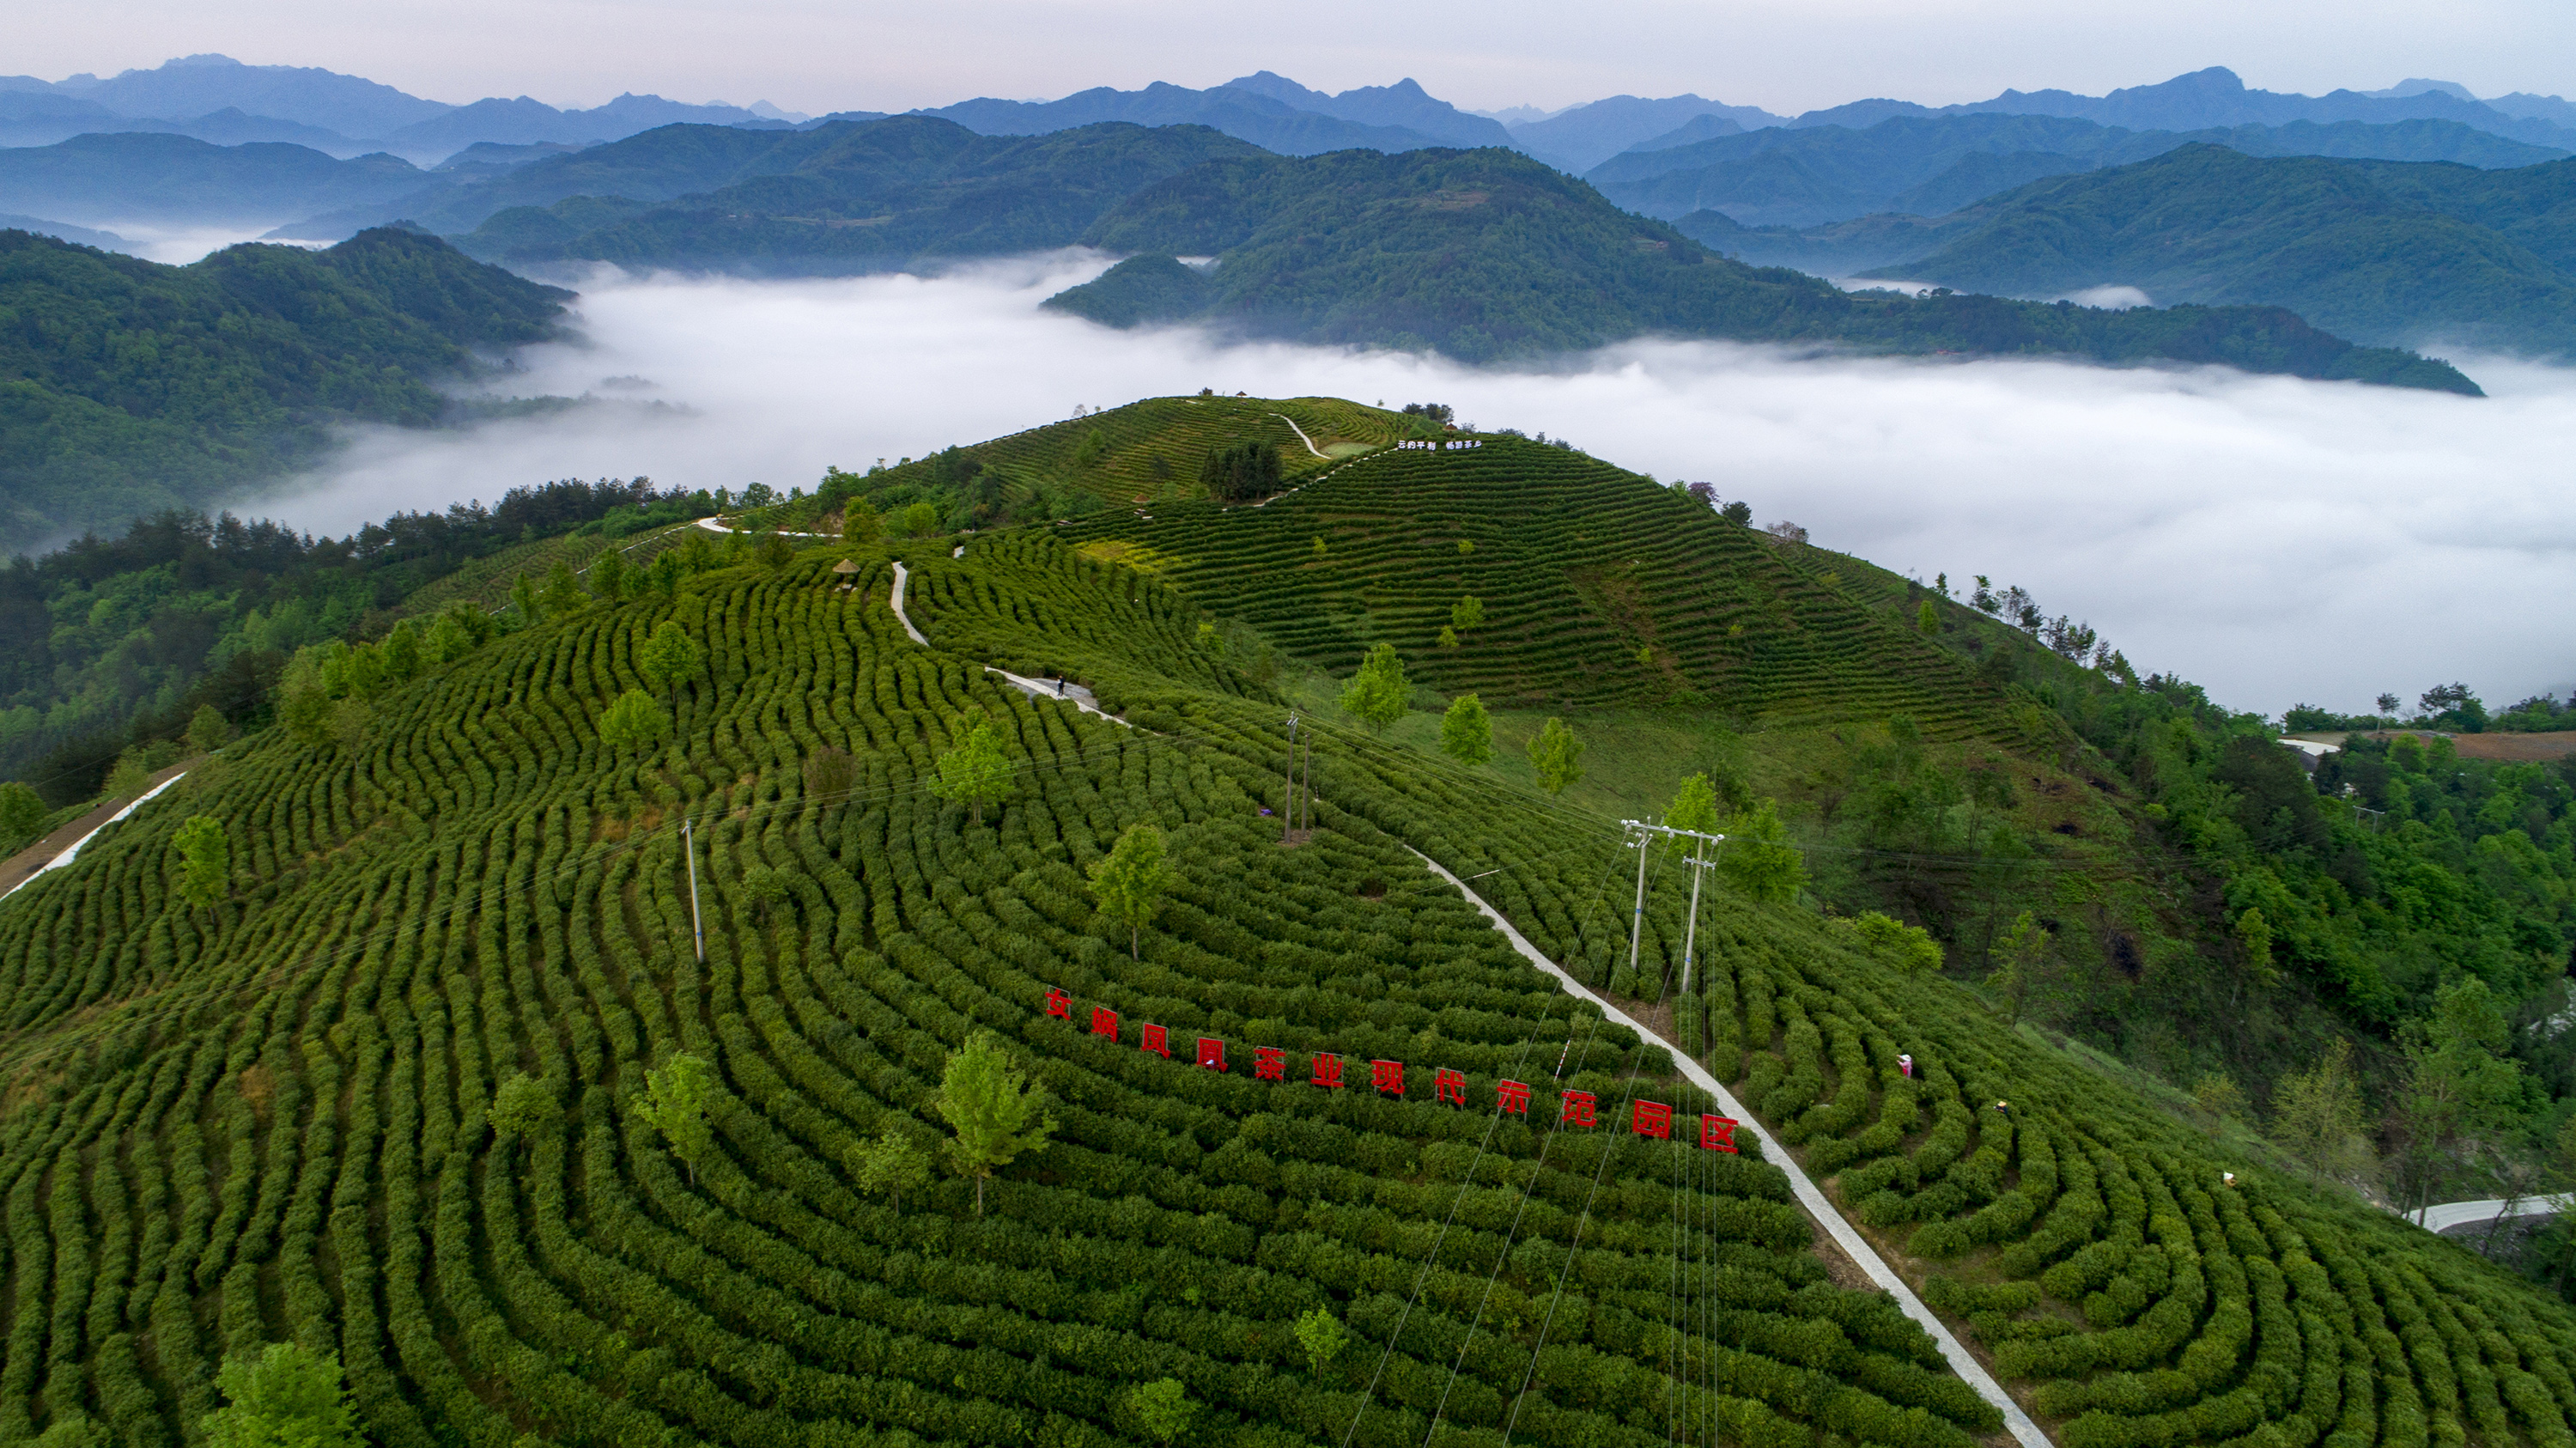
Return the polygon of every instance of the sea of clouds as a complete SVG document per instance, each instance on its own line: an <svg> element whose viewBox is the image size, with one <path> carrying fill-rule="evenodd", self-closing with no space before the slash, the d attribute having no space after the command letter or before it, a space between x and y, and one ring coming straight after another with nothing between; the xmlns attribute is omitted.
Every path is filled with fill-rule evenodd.
<svg viewBox="0 0 2576 1448"><path fill-rule="evenodd" d="M2295 702L2366 712L2374 695L2464 680L2495 706L2576 682L2576 498L2565 484L2576 449L2576 372L2493 358L2459 358L2488 399L2190 369L2117 370L2035 361L1820 359L1716 342L1625 343L1541 369L1473 369L1418 355L1223 341L1190 329L1126 334L1038 310L1039 301L1106 264L1077 252L921 276L793 282L592 276L577 306L582 341L528 348L498 393L590 397L582 407L446 431L358 431L330 469L238 508L336 534L400 509L433 509L551 478L649 475L661 486L813 485L828 464L857 469L1153 395L1218 391L1451 403L1461 422L1546 433L1663 480L1707 480L1756 516L1806 525L1815 543L1964 591L1974 573L2027 587L2047 610L2090 621L2137 666L2195 679L2228 706L2276 714Z"/></svg>

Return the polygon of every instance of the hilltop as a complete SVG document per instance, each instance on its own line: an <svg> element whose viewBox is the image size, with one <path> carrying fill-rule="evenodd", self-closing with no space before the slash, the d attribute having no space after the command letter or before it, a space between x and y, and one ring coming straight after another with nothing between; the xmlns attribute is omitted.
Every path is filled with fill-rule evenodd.
<svg viewBox="0 0 2576 1448"><path fill-rule="evenodd" d="M2024 953L2017 985L1903 920L1829 913L1778 828L1809 782L1861 760L1923 811L1955 760L2009 788L1971 796L1982 829L2215 832L2229 800L2272 801L2273 775L2195 772L2268 744L2167 681L2068 659L2017 628L1567 448L1336 400L1160 399L821 484L708 529L653 525L570 552L559 535L411 587L389 632L309 647L172 788L0 908L0 1149L16 1231L0 1325L25 1371L0 1375L0 1435L168 1441L203 1425L219 1359L285 1340L336 1355L367 1437L385 1444L851 1441L1291 1444L1577 1444L1886 1442L1972 1448L2007 1418L1952 1362L1986 1362L2058 1442L2555 1440L2576 1413L2576 1314L2545 1292L2354 1198L2330 1160L2275 1146L2066 1035L2069 960ZM1682 759L1638 756L1637 718L1747 740L1763 774L1716 771L1727 859L1701 890L1574 797L1419 743L1441 694L1467 685L1571 719L1595 771L1646 770L1661 813ZM2071 954L2155 898L2052 850L2033 890ZM1040 1142L978 1160L949 1147L990 1056L1046 1095ZM1434 682L1380 733L1314 697L1382 642ZM1982 1356L1957 1355L1818 1237L1802 1200L1843 1219ZM2485 997L2453 980L2429 1030L2447 1060L2483 1057ZM1131 916L1093 870L1146 826L1168 847ZM2406 1189L2475 1185L2457 1134L2408 1147ZM2238 985L2237 1018L2297 1004L2313 986L2285 930L2279 981ZM1475 889L1593 997L1529 965L1426 857ZM2077 734L2122 710L2155 738L2147 768ZM1466 588L1490 590L1454 651L1424 634ZM2206 944L2184 939L2140 961L2150 983L2189 975ZM2315 815L2340 834L2352 809L2284 763ZM1287 820L1290 708L1313 766ZM1628 870L1653 867L1632 948Z"/></svg>
<svg viewBox="0 0 2576 1448"><path fill-rule="evenodd" d="M382 228L319 252L260 244L232 247L184 268L118 256L20 231L0 231L0 373L11 405L0 427L0 486L9 504L0 522L0 548L25 549L49 537L122 522L162 508L193 506L314 457L336 419L425 426L449 408L436 383L476 368L475 349L500 349L552 335L569 294L472 261L434 238Z"/></svg>

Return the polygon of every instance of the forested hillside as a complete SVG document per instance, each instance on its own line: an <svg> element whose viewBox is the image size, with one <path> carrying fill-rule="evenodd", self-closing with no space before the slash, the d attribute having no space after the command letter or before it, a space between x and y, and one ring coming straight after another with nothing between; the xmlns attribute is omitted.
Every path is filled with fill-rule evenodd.
<svg viewBox="0 0 2576 1448"><path fill-rule="evenodd" d="M1889 1444L1971 1448L2003 1423L1918 1325L1817 1241L1785 1170L1675 1068L1690 1056L1743 1101L2062 1444L2558 1442L2576 1421L2576 1311L2356 1196L2344 1173L2110 1060L2053 1000L2102 879L2177 866L2149 832L2227 845L2220 813L2255 800L2300 823L2261 768L2192 797L2203 740L2229 758L2251 723L2196 714L2186 687L2048 654L2022 629L1556 445L1448 430L1442 408L1159 398L822 486L732 520L796 533L645 532L585 573L419 568L408 622L298 651L245 735L1 907L0 1437L188 1442L243 1384L226 1359L345 1379L366 1436L384 1444L899 1442L1068 1445ZM1910 749L1917 787L1962 766L2004 779L1966 818L2059 849L1986 966L1940 917L1846 912L1809 821L1817 779ZM2504 982L2479 964L2446 973L2403 1061L2408 1085L2520 1071L2485 1024ZM1578 778L1622 773L1679 824L1729 836L1700 890L1676 853L1633 851ZM1423 856L1465 878L1543 952L1650 1024L1644 1039L1526 963ZM1493 756L1519 701L1589 743L1534 777ZM2414 1144L2462 1186L2510 1141L2491 1111ZM1629 755L1649 724L1740 750L1734 771ZM2187 979L2206 943L2180 935L2149 979ZM2119 750L2120 721L2145 720L2152 770ZM1086 686L1023 692L990 667ZM2298 989L2256 980L2240 1013Z"/></svg>
<svg viewBox="0 0 2576 1448"><path fill-rule="evenodd" d="M449 405L434 384L477 367L476 353L551 336L569 294L472 261L434 238L390 229L366 232L324 252L260 245L235 246L187 267L166 266L16 231L0 231L0 497L0 548L14 551L91 526L117 527L147 512L196 505L314 457L331 422L354 419L417 426L436 420Z"/></svg>
<svg viewBox="0 0 2576 1448"><path fill-rule="evenodd" d="M2166 359L2471 393L2475 386L2447 364L2392 350L2356 348L2276 308L2190 308L2118 312L1972 296L1850 295L1815 277L1730 262L1666 225L1621 211L1588 186L1516 153L1492 149L1214 161L1137 191L1108 212L1083 239L1108 251L1142 253L1095 281L1058 295L1048 305L1116 324L1193 319L1252 334L1326 343L1429 348L1477 362L1603 345L1643 334L1832 343L1870 352L2067 353L2111 363ZM1219 258L1203 288L1176 286L1169 259L1193 255Z"/></svg>

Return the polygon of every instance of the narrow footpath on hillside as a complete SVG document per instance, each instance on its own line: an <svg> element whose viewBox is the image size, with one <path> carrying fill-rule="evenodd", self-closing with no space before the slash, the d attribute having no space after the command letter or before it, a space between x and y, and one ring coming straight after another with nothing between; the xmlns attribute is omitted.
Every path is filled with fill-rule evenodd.
<svg viewBox="0 0 2576 1448"><path fill-rule="evenodd" d="M0 899L5 899L44 874L71 865L83 847L101 831L128 818L133 812L177 782L188 770L192 761L169 767L156 776L150 789L119 807L113 800L52 832L0 866Z"/></svg>
<svg viewBox="0 0 2576 1448"><path fill-rule="evenodd" d="M1770 1132L1703 1067L1675 1048L1671 1055L1681 1073L1716 1099L1719 1107L1757 1137L1763 1147L1764 1159L1782 1169L1802 1206L1873 1283L1890 1294L1905 1313L1927 1329L1958 1376L2001 1411L2006 1429L2023 1448L2051 1448L2051 1441L2021 1407L1857 1231ZM1653 1031L1607 1002L1538 950L1510 922L1455 875L1418 851L1412 851L1432 873L1452 886L1489 919L1523 957L1558 980L1567 991L1600 1007L1608 1020L1630 1027L1644 1039L1662 1041Z"/></svg>
<svg viewBox="0 0 2576 1448"><path fill-rule="evenodd" d="M1048 681L1023 676L986 664L985 671L999 676L1031 697L1049 699L1071 704L1083 711L1124 727L1135 728L1130 722L1109 713L1099 706L1091 689L1066 680ZM891 608L908 637L916 644L926 648L930 646L926 638L910 621L905 609L905 596L909 570L900 561L893 566L894 579L890 599Z"/></svg>
<svg viewBox="0 0 2576 1448"><path fill-rule="evenodd" d="M1287 424L1314 456L1321 458L1329 457L1315 445L1294 420L1282 414L1274 413L1270 415L1274 415Z"/></svg>

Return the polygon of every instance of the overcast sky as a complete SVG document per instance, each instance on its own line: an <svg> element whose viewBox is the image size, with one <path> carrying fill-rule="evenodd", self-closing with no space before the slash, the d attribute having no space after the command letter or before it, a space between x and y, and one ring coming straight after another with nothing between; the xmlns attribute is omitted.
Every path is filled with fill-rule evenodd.
<svg viewBox="0 0 2576 1448"><path fill-rule="evenodd" d="M795 110L902 109L982 95L1047 99L1099 84L1133 88L1160 79L1200 87L1266 67L1327 91L1416 77L1434 94L1468 108L1557 107L1612 94L1696 94L1790 113L1872 95L1943 104L1987 97L2007 87L2103 91L2224 64L2258 87L2308 92L2377 88L2414 75L2459 81L2478 94L2576 92L2576 6L2565 0L2170 0L2123 6L2072 5L2060 0L1599 0L1581 5L1520 0L1308 0L1294 6L1139 0L953 0L944 4L835 0L734 0L722 5L651 0L237 0L217 7L187 0L15 0L2 70L54 79L85 70L104 75L199 51L356 73L445 102L524 94L561 106L591 106L629 89L689 101L766 99Z"/></svg>

